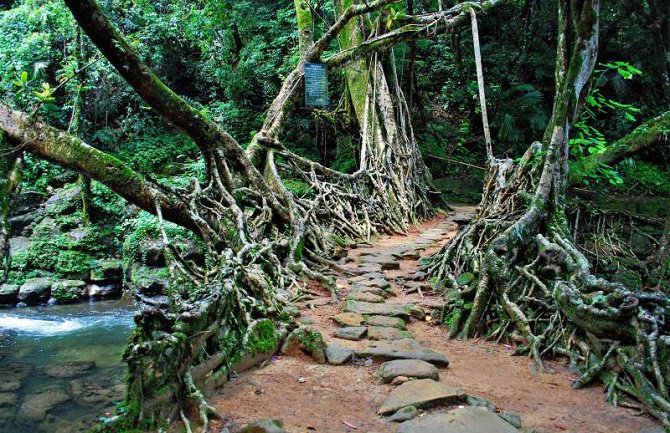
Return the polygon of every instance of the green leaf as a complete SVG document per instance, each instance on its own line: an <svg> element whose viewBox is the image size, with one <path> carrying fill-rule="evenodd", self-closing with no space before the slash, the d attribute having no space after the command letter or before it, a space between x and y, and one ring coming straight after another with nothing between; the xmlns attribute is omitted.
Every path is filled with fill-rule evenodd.
<svg viewBox="0 0 670 433"><path fill-rule="evenodd" d="M463 286L468 284L469 283L475 278L474 274L470 272L466 272L466 273L459 275L456 279L456 281L459 286Z"/></svg>

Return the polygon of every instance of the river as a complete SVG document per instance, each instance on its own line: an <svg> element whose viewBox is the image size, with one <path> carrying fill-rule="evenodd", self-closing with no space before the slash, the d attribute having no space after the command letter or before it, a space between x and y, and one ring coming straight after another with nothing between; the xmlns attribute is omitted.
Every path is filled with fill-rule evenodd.
<svg viewBox="0 0 670 433"><path fill-rule="evenodd" d="M0 310L0 433L74 433L86 431L123 399L125 389L125 365L121 359L134 325L132 304L120 300L80 304Z"/></svg>

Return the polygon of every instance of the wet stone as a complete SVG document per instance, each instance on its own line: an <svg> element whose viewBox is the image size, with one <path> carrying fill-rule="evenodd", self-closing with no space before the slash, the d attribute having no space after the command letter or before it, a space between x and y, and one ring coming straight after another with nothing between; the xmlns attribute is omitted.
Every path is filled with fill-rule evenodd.
<svg viewBox="0 0 670 433"><path fill-rule="evenodd" d="M365 335L367 331L367 327L347 327L343 328L339 328L334 332L334 336L338 338L357 341L362 339Z"/></svg>
<svg viewBox="0 0 670 433"><path fill-rule="evenodd" d="M345 312L346 313L340 313L332 317L332 318L338 325L343 326L351 327L352 326L360 326L366 321L362 314Z"/></svg>
<svg viewBox="0 0 670 433"><path fill-rule="evenodd" d="M341 365L346 363L351 360L353 354L353 350L341 344L335 342L328 345L325 352L328 363L332 365Z"/></svg>
<svg viewBox="0 0 670 433"><path fill-rule="evenodd" d="M446 412L431 414L402 423L395 433L471 433L475 432L498 433L518 433L518 430L495 414L489 412L484 409L478 408L465 407L451 410Z"/></svg>
<svg viewBox="0 0 670 433"><path fill-rule="evenodd" d="M465 394L463 390L452 388L430 379L419 379L407 382L394 389L384 402L378 412L378 414L383 415L391 414L407 406L412 405L420 409L442 405L459 403L465 399Z"/></svg>
<svg viewBox="0 0 670 433"><path fill-rule="evenodd" d="M17 415L18 420L26 422L33 422L40 421L46 417L47 412L51 410L58 405L68 401L72 398L60 387L55 386L40 389L40 391L26 396L23 402L19 407Z"/></svg>
<svg viewBox="0 0 670 433"><path fill-rule="evenodd" d="M85 406L94 406L99 404L112 403L123 399L125 391L125 384L118 384L110 387L97 382L78 379L71 381L70 386L71 392L79 404Z"/></svg>
<svg viewBox="0 0 670 433"><path fill-rule="evenodd" d="M14 393L13 393L4 392L0 393L0 408L13 407L17 404L18 400L18 394Z"/></svg>
<svg viewBox="0 0 670 433"><path fill-rule="evenodd" d="M413 338L412 334L407 331L392 327L373 326L369 326L367 338L371 340L395 340Z"/></svg>
<svg viewBox="0 0 670 433"><path fill-rule="evenodd" d="M404 339L400 340L384 340L372 342L367 348L355 351L357 356L365 357L369 356L379 360L408 359L419 359L441 367L447 367L449 364L447 357L441 353L425 347L413 339Z"/></svg>
<svg viewBox="0 0 670 433"><path fill-rule="evenodd" d="M360 301L365 302L378 303L382 303L386 300L384 297L373 293L362 291L354 291L347 295L346 300Z"/></svg>
<svg viewBox="0 0 670 433"><path fill-rule="evenodd" d="M18 391L22 386L23 380L31 374L34 368L32 364L26 363L11 363L0 367L0 392Z"/></svg>
<svg viewBox="0 0 670 433"><path fill-rule="evenodd" d="M60 378L74 378L85 374L95 367L95 363L91 361L75 361L71 362L64 362L47 366L42 368L42 372L51 377Z"/></svg>
<svg viewBox="0 0 670 433"><path fill-rule="evenodd" d="M364 320L367 325L373 326L394 327L400 329L406 329L406 322L402 319L397 317L381 316L374 315L372 316L365 316Z"/></svg>
<svg viewBox="0 0 670 433"><path fill-rule="evenodd" d="M439 380L439 370L433 365L425 361L413 359L387 361L378 368L376 375L376 382L380 384L392 382L397 377L408 377L420 379L428 379Z"/></svg>

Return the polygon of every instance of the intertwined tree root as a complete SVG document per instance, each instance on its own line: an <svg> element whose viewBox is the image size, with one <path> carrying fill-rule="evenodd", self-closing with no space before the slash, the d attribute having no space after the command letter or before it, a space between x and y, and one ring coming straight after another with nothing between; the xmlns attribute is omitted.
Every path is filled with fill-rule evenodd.
<svg viewBox="0 0 670 433"><path fill-rule="evenodd" d="M517 165L510 160L492 160L479 212L475 219L461 230L456 238L430 259L426 267L430 276L439 281L446 300L442 318L452 336L467 338L478 336L497 341L513 341L519 343L516 354L529 354L541 367L543 358L559 355L568 357L581 373L574 386L581 387L597 379L605 384L608 401L618 405L642 408L660 421L666 429L670 429L670 396L667 391L670 380L670 324L666 320L670 313L670 301L661 291L635 291L593 276L588 260L572 241L565 216L564 206L550 183L544 183L547 173L553 169L551 161L545 164L540 152L542 146L535 142Z"/></svg>

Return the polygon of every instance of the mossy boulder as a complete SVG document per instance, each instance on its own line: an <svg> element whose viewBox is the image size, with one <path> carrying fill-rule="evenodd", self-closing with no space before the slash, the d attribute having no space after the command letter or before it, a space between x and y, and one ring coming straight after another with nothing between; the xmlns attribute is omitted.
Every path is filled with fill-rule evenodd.
<svg viewBox="0 0 670 433"><path fill-rule="evenodd" d="M78 301L87 296L87 291L86 282L82 280L59 280L52 284L51 289L51 295L60 303L68 303Z"/></svg>
<svg viewBox="0 0 670 433"><path fill-rule="evenodd" d="M128 278L131 285L137 290L146 295L151 296L163 294L167 292L169 274L167 268L149 266L138 263L134 263L128 271Z"/></svg>
<svg viewBox="0 0 670 433"><path fill-rule="evenodd" d="M93 263L90 275L90 281L94 283L115 282L120 282L123 278L123 265L121 260L101 260Z"/></svg>
<svg viewBox="0 0 670 433"><path fill-rule="evenodd" d="M54 194L45 202L44 207L46 214L51 215L61 215L73 213L77 208L81 199L81 188L75 184L62 189Z"/></svg>
<svg viewBox="0 0 670 433"><path fill-rule="evenodd" d="M294 329L288 336L281 349L281 353L285 355L294 355L301 352L311 357L317 362L324 365L326 361L325 351L327 346L320 332L308 326Z"/></svg>
<svg viewBox="0 0 670 433"><path fill-rule="evenodd" d="M282 422L278 420L261 419L249 424L241 429L238 433L287 433Z"/></svg>
<svg viewBox="0 0 670 433"><path fill-rule="evenodd" d="M0 285L0 304L8 305L16 303L20 287L19 285L8 284Z"/></svg>
<svg viewBox="0 0 670 433"><path fill-rule="evenodd" d="M26 303L28 305L36 305L46 301L49 298L52 284L52 279L48 277L43 277L39 278L33 278L28 280L21 286L17 297L18 301Z"/></svg>

